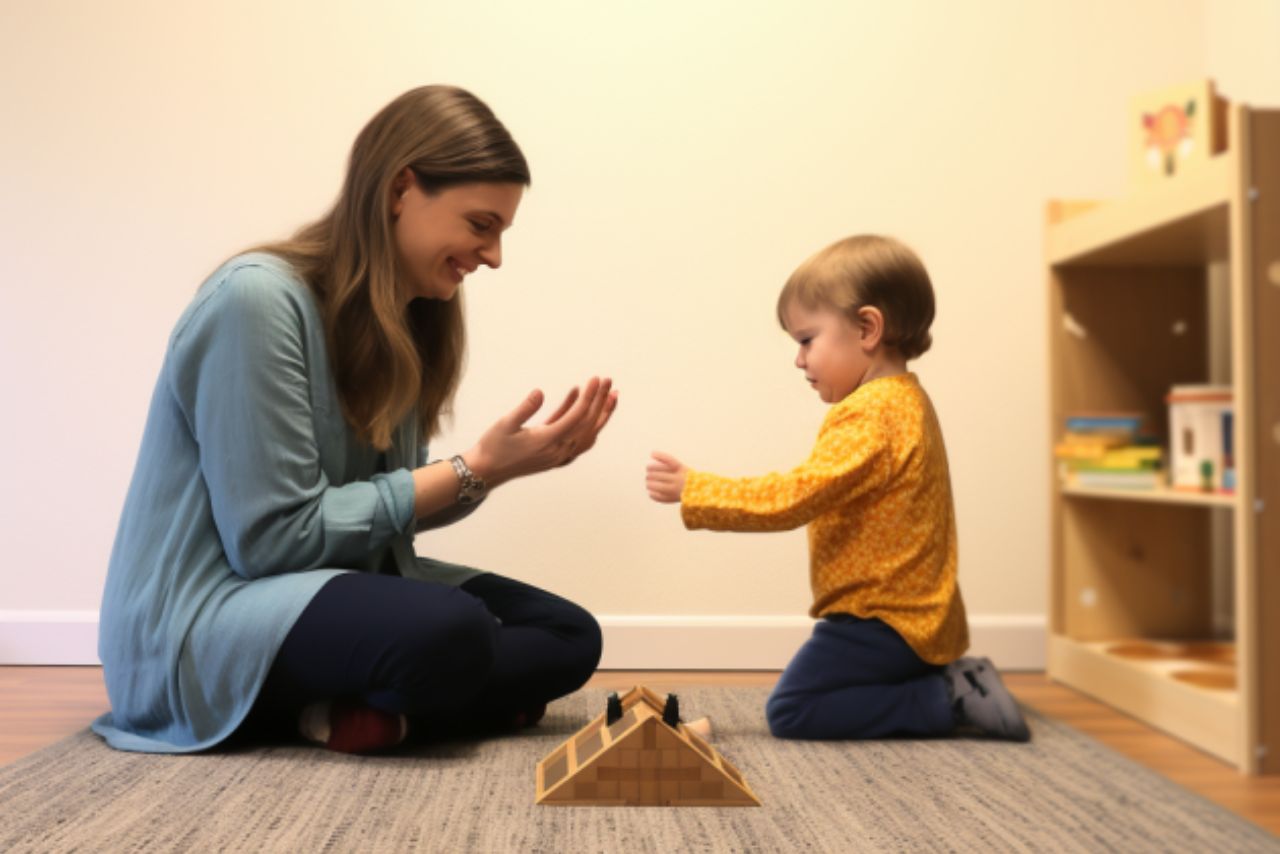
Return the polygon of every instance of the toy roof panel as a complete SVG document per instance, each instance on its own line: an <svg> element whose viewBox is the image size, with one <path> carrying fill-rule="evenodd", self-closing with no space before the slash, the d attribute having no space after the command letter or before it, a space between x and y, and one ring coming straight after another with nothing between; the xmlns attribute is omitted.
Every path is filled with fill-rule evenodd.
<svg viewBox="0 0 1280 854"><path fill-rule="evenodd" d="M760 805L741 773L709 744L682 724L672 728L663 719L666 700L643 686L635 686L619 699L624 712L611 726L606 723L607 714L599 714L537 764L535 802L560 804L671 805Z"/></svg>
<svg viewBox="0 0 1280 854"><path fill-rule="evenodd" d="M538 802L561 804L670 805L759 805L758 800L738 771L704 743L695 747L690 740L670 728L651 710L639 709L637 724L590 756L576 755L555 751L545 760L544 781ZM549 786L544 783L552 779L552 769L564 772ZM602 734L600 729L585 734L589 740Z"/></svg>

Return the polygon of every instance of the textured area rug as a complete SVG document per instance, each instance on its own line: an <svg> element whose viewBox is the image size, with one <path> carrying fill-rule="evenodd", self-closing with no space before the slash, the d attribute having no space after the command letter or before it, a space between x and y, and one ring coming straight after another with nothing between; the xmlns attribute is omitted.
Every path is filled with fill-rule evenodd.
<svg viewBox="0 0 1280 854"><path fill-rule="evenodd" d="M686 719L709 715L715 724L715 745L744 775L764 806L717 808L619 808L534 806L535 765L543 756L604 708L604 690L585 690L552 705L543 723L528 734L479 742L421 746L395 757L350 757L301 746L248 748L193 756L159 756L115 753L87 730L0 770L0 851L327 851L561 852L898 851L1280 851L1280 839L1056 722L1028 712L1034 740L1027 745L968 740L933 740L838 743L786 742L770 738L763 722L764 688L688 688L679 694Z"/></svg>

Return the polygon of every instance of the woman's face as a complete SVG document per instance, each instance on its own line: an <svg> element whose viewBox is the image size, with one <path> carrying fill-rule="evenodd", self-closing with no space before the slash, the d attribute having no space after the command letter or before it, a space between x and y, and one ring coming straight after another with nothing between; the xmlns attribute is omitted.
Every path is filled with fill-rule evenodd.
<svg viewBox="0 0 1280 854"><path fill-rule="evenodd" d="M399 269L412 298L451 300L466 276L483 264L495 269L501 265L501 235L512 223L524 189L520 184L481 182L456 185L434 193L426 193L407 169L396 187L392 202L393 232Z"/></svg>

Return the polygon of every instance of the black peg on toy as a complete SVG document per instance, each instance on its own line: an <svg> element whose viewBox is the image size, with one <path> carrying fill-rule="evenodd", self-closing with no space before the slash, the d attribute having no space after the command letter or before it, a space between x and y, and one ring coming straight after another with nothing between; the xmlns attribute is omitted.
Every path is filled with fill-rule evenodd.
<svg viewBox="0 0 1280 854"><path fill-rule="evenodd" d="M676 694L668 693L666 702L663 713L663 719L664 723L673 728L677 727L680 721L679 710L679 702Z"/></svg>
<svg viewBox="0 0 1280 854"><path fill-rule="evenodd" d="M617 692L612 692L607 696L606 717L606 724L611 725L620 719L623 713L620 698Z"/></svg>

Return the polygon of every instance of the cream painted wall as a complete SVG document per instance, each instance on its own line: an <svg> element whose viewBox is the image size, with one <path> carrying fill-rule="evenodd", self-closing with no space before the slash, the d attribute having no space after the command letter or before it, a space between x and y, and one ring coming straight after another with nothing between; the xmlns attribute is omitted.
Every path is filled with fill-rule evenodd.
<svg viewBox="0 0 1280 854"><path fill-rule="evenodd" d="M1220 91L1238 102L1272 106L1280 105L1280 0L1233 0L1229 2L1213 2L1206 5L1205 28L1205 54L1206 64Z"/></svg>
<svg viewBox="0 0 1280 854"><path fill-rule="evenodd" d="M572 468L505 487L467 524L420 538L419 551L507 572L610 614L801 614L807 604L804 536L687 534L673 509L648 502L641 483L649 449L664 448L700 467L744 475L789 467L804 457L824 412L791 365L792 349L771 318L775 291L804 256L838 236L869 229L897 234L921 251L939 290L935 348L915 366L935 399L949 444L961 534L962 583L972 615L1043 614L1047 576L1046 353L1040 218L1047 197L1119 194L1125 186L1127 97L1231 66L1231 85L1274 97L1274 59L1237 68L1236 43L1264 43L1247 20L1198 2L791 3L295 3L7 2L0 44L0 374L7 414L0 422L0 517L8 564L0 575L0 610L94 609L167 333L205 272L242 246L285 233L323 210L336 190L348 145L363 122L395 94L424 81L462 84L488 101L527 151L536 181L507 240L505 268L467 283L473 350L454 429L436 444L443 454L461 447L535 385L555 396L593 372L611 373L623 393L620 410L597 450ZM1273 22L1275 4L1256 3Z"/></svg>

